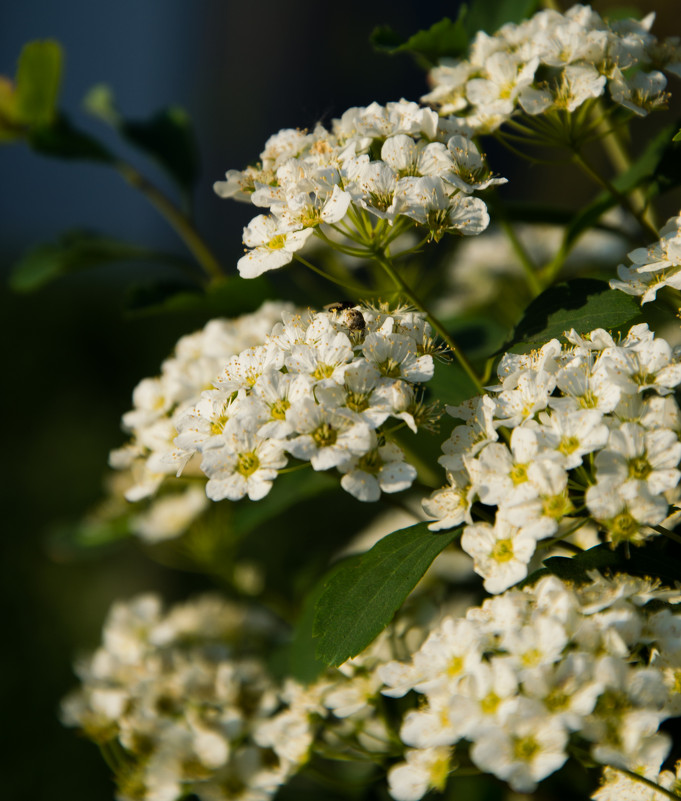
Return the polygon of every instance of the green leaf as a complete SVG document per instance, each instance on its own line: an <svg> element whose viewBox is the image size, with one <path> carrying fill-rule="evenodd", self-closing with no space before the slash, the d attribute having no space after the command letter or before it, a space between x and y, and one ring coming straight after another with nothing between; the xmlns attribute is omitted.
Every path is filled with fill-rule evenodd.
<svg viewBox="0 0 681 801"><path fill-rule="evenodd" d="M62 65L62 49L58 42L51 40L29 42L25 45L20 54L16 76L15 113L18 120L28 125L49 125L55 117L57 100L61 81Z"/></svg>
<svg viewBox="0 0 681 801"><path fill-rule="evenodd" d="M377 50L391 54L402 53L409 53L426 62L425 66L435 64L443 57L456 57L462 55L468 47L468 35L464 26L465 8L463 6L455 23L446 17L433 25L429 29L417 32L406 40L388 26L377 27L371 34L370 41Z"/></svg>
<svg viewBox="0 0 681 801"><path fill-rule="evenodd" d="M316 658L331 666L338 666L367 647L386 626L437 555L459 535L461 528L437 533L429 531L425 522L389 534L367 552L350 558L332 571L325 584L318 602L312 632L317 639Z"/></svg>
<svg viewBox="0 0 681 801"><path fill-rule="evenodd" d="M463 56L468 50L469 42L479 30L484 30L491 34L507 22L518 22L534 13L539 6L539 0L473 0L469 7L465 4L461 6L455 22L446 17L433 25L429 29L420 31L406 39L389 26L378 26L371 34L370 41L377 50L391 54L402 53L411 53L426 69L444 58L455 58Z"/></svg>
<svg viewBox="0 0 681 801"><path fill-rule="evenodd" d="M62 524L54 527L48 532L47 544L51 557L58 561L72 561L76 559L89 558L102 555L102 550L109 548L132 536L129 524L130 514L104 520L84 521L71 524Z"/></svg>
<svg viewBox="0 0 681 801"><path fill-rule="evenodd" d="M65 159L80 159L111 163L116 161L109 150L93 137L75 128L65 115L61 114L49 125L43 125L32 128L28 134L28 142L32 149L45 155Z"/></svg>
<svg viewBox="0 0 681 801"><path fill-rule="evenodd" d="M288 674L302 683L307 684L313 683L327 667L326 663L316 656L316 641L314 637L314 622L316 614L316 608L326 585L340 569L344 569L346 562L339 562L316 584L306 597L293 633L293 638L287 649L287 662Z"/></svg>
<svg viewBox="0 0 681 801"><path fill-rule="evenodd" d="M211 283L205 290L188 284L176 281L164 281L140 282L130 288L125 302L126 311L136 316L147 316L180 313L197 313L207 317L240 315L255 310L266 300L279 297L266 278L262 277L245 281L235 276Z"/></svg>
<svg viewBox="0 0 681 801"><path fill-rule="evenodd" d="M284 474L277 478L266 498L256 502L244 500L235 505L231 528L232 536L241 537L260 525L280 516L283 512L303 501L339 487L337 478L324 472L313 471L309 468L305 468L300 471Z"/></svg>
<svg viewBox="0 0 681 801"><path fill-rule="evenodd" d="M550 557L544 561L544 569L534 573L524 581L523 585L535 583L542 576L550 573L565 581L573 581L577 583L585 583L590 581L589 572L596 570L601 573L624 573L642 576L656 577L665 582L673 585L681 574L681 561L665 552L664 544L660 545L659 541L652 540L642 546L628 550L623 544L614 550L609 544L598 545L572 557Z"/></svg>
<svg viewBox="0 0 681 801"><path fill-rule="evenodd" d="M63 275L79 271L110 262L137 260L166 261L173 257L94 233L82 231L73 231L64 235L58 242L39 245L28 251L14 267L9 282L12 289L19 292L30 292Z"/></svg>
<svg viewBox="0 0 681 801"><path fill-rule="evenodd" d="M531 302L515 330L511 341L503 350L512 348L516 352L524 352L541 346L553 338L561 337L564 332L572 328L581 334L597 328L612 329L625 327L641 314L639 305L633 297L609 288L607 283L593 279L576 279L549 288Z"/></svg>
<svg viewBox="0 0 681 801"><path fill-rule="evenodd" d="M518 23L534 14L539 8L539 0L473 0L465 18L465 26L471 40L479 29L491 35L508 22Z"/></svg>
<svg viewBox="0 0 681 801"><path fill-rule="evenodd" d="M190 193L199 175L199 161L197 144L190 118L184 110L178 107L170 107L160 111L147 121L126 121L120 126L121 133L125 138L155 159L168 173L184 193Z"/></svg>
<svg viewBox="0 0 681 801"><path fill-rule="evenodd" d="M117 108L112 90L106 85L100 84L91 88L84 98L84 107L89 113L105 122L117 130L121 136L153 158L171 177L186 196L192 191L199 174L199 156L197 143L190 118L185 110L176 106L164 108L147 120L129 120L124 118Z"/></svg>
<svg viewBox="0 0 681 801"><path fill-rule="evenodd" d="M677 142L681 141L681 130L679 130L674 136L672 140L672 141Z"/></svg>

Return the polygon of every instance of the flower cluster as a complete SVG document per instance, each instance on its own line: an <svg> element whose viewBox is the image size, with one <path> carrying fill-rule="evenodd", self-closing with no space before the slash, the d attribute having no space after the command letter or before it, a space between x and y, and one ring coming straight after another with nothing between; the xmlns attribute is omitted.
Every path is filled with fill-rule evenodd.
<svg viewBox="0 0 681 801"><path fill-rule="evenodd" d="M664 590L647 580L619 574L608 580L593 572L588 583L574 587L553 576L544 577L532 588L508 591L468 610L466 617L446 618L431 634L410 662L390 662L379 668L387 696L400 697L413 690L423 698L419 708L406 714L399 734L407 749L406 761L391 768L388 777L391 795L398 801L416 801L430 789L443 789L448 774L467 761L507 782L514 791L529 792L567 760L572 738L590 743L591 755L598 763L634 770L645 764L658 771L669 750L670 738L657 730L662 721L681 712L678 678L681 674L681 653L678 636L681 619L675 605L681 600L678 592Z"/></svg>
<svg viewBox="0 0 681 801"><path fill-rule="evenodd" d="M131 441L122 448L110 453L110 463L114 469L128 471L129 485L125 492L126 499L133 502L149 497L155 493L165 478L177 471L177 464L172 461L178 418L198 401L202 391L209 386L229 358L246 348L261 342L284 311L292 311L292 304L280 302L266 302L258 311L231 320L219 319L212 320L201 330L181 338L175 347L173 355L162 363L160 376L142 379L133 392L134 408L122 416L123 429L131 434Z"/></svg>
<svg viewBox="0 0 681 801"><path fill-rule="evenodd" d="M83 686L63 701L62 718L67 725L78 726L86 736L116 757L119 798L128 801L167 801L194 793L203 801L240 797L239 788L250 790L249 798L268 799L299 765L278 758L268 747L257 745L257 730L280 709L275 685L257 656L264 644L281 638L271 616L209 596L173 608L164 615L158 597L146 595L114 605L105 624L102 647L76 667Z"/></svg>
<svg viewBox="0 0 681 801"><path fill-rule="evenodd" d="M436 106L443 115L455 115L454 119L471 135L492 132L509 120L518 109L529 115L538 115L552 110L573 112L588 100L602 97L607 87L612 102L641 117L666 102L666 77L660 70L681 75L681 52L677 38L661 42L649 32L655 16L651 14L640 22L633 19L607 22L587 5L576 5L563 14L553 10L543 10L519 24L508 23L492 35L479 31L473 40L467 59L441 62L428 76L433 90L421 99Z"/></svg>
<svg viewBox="0 0 681 801"><path fill-rule="evenodd" d="M571 345L562 347L554 338L539 350L526 354L505 353L498 367L499 386L461 406L447 408L450 414L464 420L444 443L439 461L447 472L449 484L424 501L424 510L437 520L429 526L433 531L466 523L460 545L474 560L474 570L484 577L486 590L496 594L524 578L539 539L562 539L592 520L608 542L640 544L671 514L670 503L676 502L681 454L681 417L672 389L681 383L681 359L664 339L655 338L646 324L634 325L620 342L600 328L583 337L572 331L566 336ZM483 521L490 518L486 507L496 507L494 522L473 522L476 501Z"/></svg>
<svg viewBox="0 0 681 801"><path fill-rule="evenodd" d="M255 217L244 230L243 242L249 250L238 262L239 273L248 279L289 263L315 231L325 238L323 225L334 226L347 220L360 225L338 229L355 241L361 241L367 225L360 219L365 212L392 225L399 219L426 228L432 238L438 239L446 233L473 235L481 233L490 222L484 202L471 194L506 180L491 175L474 143L460 133L449 130L434 111L403 100L383 106L373 102L369 107L348 109L329 131L319 124L312 132L284 129L267 141L258 166L241 171L229 170L224 181L215 182L217 195L249 202L268 211Z"/></svg>
<svg viewBox="0 0 681 801"><path fill-rule="evenodd" d="M656 299L656 292L666 286L681 290L681 215L669 219L660 231L660 240L648 248L638 248L627 254L632 266L619 265L617 271L620 280L613 279L609 282L611 287L641 298L641 305Z"/></svg>
<svg viewBox="0 0 681 801"><path fill-rule="evenodd" d="M175 606L164 614L159 597L149 594L114 604L104 625L102 646L75 667L83 685L62 701L62 722L78 728L110 755L117 768L118 798L122 801L172 801L193 794L202 801L266 801L307 762L316 743L325 755L340 759L390 753L395 740L377 706L382 683L375 670L393 658L406 658L425 639L425 627L435 613L427 600L417 600L364 652L337 669L329 669L307 687L290 678L278 683L265 669L264 657L273 645L282 646L284 633L279 623L259 609L225 601L216 596L206 596Z"/></svg>
<svg viewBox="0 0 681 801"><path fill-rule="evenodd" d="M175 460L181 465L201 453L201 470L208 476L207 495L213 500L261 499L268 493L279 471L287 465L289 455L310 464L314 470L338 469L342 474L341 486L361 501L377 501L382 492L397 492L409 488L416 477L416 469L405 461L401 448L391 438L385 422L392 417L415 432L432 418L433 408L421 400L420 386L433 376L433 353L437 348L421 313L335 304L341 308L326 312L285 313L262 343L226 360L214 381L214 389L203 391L197 404L178 416Z"/></svg>

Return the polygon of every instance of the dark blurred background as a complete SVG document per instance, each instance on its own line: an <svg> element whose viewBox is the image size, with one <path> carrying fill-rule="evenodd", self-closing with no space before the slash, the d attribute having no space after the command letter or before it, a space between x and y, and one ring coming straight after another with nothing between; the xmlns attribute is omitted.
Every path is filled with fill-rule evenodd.
<svg viewBox="0 0 681 801"><path fill-rule="evenodd" d="M32 295L12 294L3 282L0 313L6 362L5 407L4 554L0 584L4 623L2 683L3 789L5 798L58 801L113 798L109 772L93 747L59 725L58 701L75 682L70 666L76 653L96 646L105 613L113 599L153 588L176 598L192 584L182 574L159 568L132 543L99 560L67 560L48 543L47 531L57 523L74 520L98 499L109 450L123 443L118 420L130 406L132 388L143 376L155 375L179 336L205 324L201 314L177 314L163 318L131 316L123 311L125 288L131 280L160 271L147 265L115 265L67 278ZM368 40L374 26L387 23L406 36L458 11L458 3L350 0L335 6L306 2L233 2L229 0L155 0L94 3L83 0L28 0L3 6L0 34L0 74L13 75L21 46L31 39L56 38L66 48L66 66L61 105L79 125L113 143L104 126L81 112L82 97L94 83L110 85L125 116L143 118L169 103L184 106L194 121L204 167L195 202L198 226L231 271L241 253L240 230L253 215L250 208L216 198L211 185L228 170L255 161L267 138L283 127L307 127L341 114L349 106L420 96L425 90L423 74L407 56L391 57L374 53ZM67 228L86 228L183 255L183 245L144 198L126 186L115 172L95 164L52 161L17 145L0 149L0 220L0 263L3 275L29 246L56 239ZM642 12L658 8L657 33L679 33L678 0L638 3ZM570 188L536 170L522 176L525 190L548 194L561 184L561 199ZM494 170L506 175L518 168L495 161ZM148 173L163 188L169 187L161 174ZM597 1L598 10L621 4ZM125 147L122 152L141 164Z"/></svg>

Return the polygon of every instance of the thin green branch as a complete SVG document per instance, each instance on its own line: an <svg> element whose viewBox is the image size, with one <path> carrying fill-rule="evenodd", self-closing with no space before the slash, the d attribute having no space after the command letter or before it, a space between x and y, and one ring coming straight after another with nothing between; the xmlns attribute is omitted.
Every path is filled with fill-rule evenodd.
<svg viewBox="0 0 681 801"><path fill-rule="evenodd" d="M655 240L659 239L659 234L657 230L644 216L641 212L634 207L630 199L616 188L610 181L603 176L587 162L579 151L575 151L573 155L573 160L583 171L588 176L596 183L612 195L617 200L619 204L633 215L645 231Z"/></svg>
<svg viewBox="0 0 681 801"><path fill-rule="evenodd" d="M298 253L293 254L294 259L327 280L342 287L356 295L362 296L367 293L367 288L358 284L352 284L332 276L302 257Z"/></svg>
<svg viewBox="0 0 681 801"><path fill-rule="evenodd" d="M606 154L615 170L620 173L626 172L631 166L632 160L620 132L617 128L610 126L606 115L602 113L600 118L593 122L597 129L600 141ZM645 193L641 188L637 187L631 192L632 200L640 210L642 214L652 226L657 227L653 210L647 203ZM595 106L600 110L600 103Z"/></svg>
<svg viewBox="0 0 681 801"><path fill-rule="evenodd" d="M376 260L399 289L417 309L424 313L430 324L448 346L478 391L482 393L483 387L472 366L459 347L443 325L428 309L418 296L406 283L394 268L390 260L381 252L376 252L374 256Z"/></svg>
<svg viewBox="0 0 681 801"><path fill-rule="evenodd" d="M119 160L116 164L116 169L130 185L142 192L176 231L211 280L218 280L224 278L224 273L219 262L211 250L186 214L130 164Z"/></svg>
<svg viewBox="0 0 681 801"><path fill-rule="evenodd" d="M335 250L355 258L362 259L370 258L372 253L364 249L352 248L334 241L328 237L320 227L315 228L315 235L322 239L325 243Z"/></svg>
<svg viewBox="0 0 681 801"><path fill-rule="evenodd" d="M542 292L542 285L538 278L536 265L532 261L527 251L519 239L515 230L506 218L502 217L500 221L501 226L509 240L513 250L520 262L523 268L529 289L533 297L537 297Z"/></svg>

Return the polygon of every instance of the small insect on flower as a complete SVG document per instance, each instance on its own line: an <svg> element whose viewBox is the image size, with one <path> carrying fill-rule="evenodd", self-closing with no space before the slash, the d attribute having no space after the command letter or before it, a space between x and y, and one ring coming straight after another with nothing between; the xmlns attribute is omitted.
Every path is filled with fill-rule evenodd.
<svg viewBox="0 0 681 801"><path fill-rule="evenodd" d="M324 307L327 311L337 314L341 314L342 320L349 330L354 331L361 331L365 329L366 325L364 318L361 312L357 309L355 304L350 301L341 301L329 304Z"/></svg>

